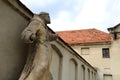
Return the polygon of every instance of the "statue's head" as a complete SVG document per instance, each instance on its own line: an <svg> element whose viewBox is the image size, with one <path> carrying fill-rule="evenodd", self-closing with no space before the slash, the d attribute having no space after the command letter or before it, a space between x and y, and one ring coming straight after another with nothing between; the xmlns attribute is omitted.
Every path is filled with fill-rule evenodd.
<svg viewBox="0 0 120 80"><path fill-rule="evenodd" d="M40 12L39 16L43 19L46 24L50 24L50 18L49 13L45 12Z"/></svg>

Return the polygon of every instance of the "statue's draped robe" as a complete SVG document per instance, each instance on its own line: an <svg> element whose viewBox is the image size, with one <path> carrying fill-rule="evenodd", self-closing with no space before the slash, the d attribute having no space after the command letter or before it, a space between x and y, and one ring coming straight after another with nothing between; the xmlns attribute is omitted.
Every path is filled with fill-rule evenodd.
<svg viewBox="0 0 120 80"><path fill-rule="evenodd" d="M50 36L48 33L47 29L45 28L47 28L45 24L38 15L34 15L34 16L31 20L30 25L29 23L28 27L26 27L22 33L22 39L24 42L29 44L29 48L28 57L24 68L19 79L20 80L49 80L49 73L51 72L49 72L52 54L51 53L51 47L49 42ZM30 38L30 37L33 33L34 35L35 33L36 37L35 41L31 41Z"/></svg>

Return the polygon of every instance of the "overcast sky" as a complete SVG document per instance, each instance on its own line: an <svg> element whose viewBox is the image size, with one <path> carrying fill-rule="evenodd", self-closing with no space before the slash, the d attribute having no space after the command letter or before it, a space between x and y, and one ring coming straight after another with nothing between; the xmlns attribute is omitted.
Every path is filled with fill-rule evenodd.
<svg viewBox="0 0 120 80"><path fill-rule="evenodd" d="M37 14L42 11L45 11L49 13L51 18L51 24L49 25L52 30L57 31L74 30L85 29L94 28L107 32L107 28L112 27L120 23L120 0L19 0L22 1L33 13L37 13Z"/></svg>

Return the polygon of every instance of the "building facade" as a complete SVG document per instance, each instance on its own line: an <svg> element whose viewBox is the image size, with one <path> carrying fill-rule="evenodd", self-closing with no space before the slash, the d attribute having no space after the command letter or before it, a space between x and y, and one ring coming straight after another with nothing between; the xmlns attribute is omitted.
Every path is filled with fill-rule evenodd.
<svg viewBox="0 0 120 80"><path fill-rule="evenodd" d="M109 34L96 29L84 29L86 30L81 30L65 31L57 32L58 35L67 43L81 56L86 60L93 66L97 69L98 69L101 80L116 80L118 79L113 79L113 75L111 63L112 54L111 50L112 46L112 36Z"/></svg>
<svg viewBox="0 0 120 80"><path fill-rule="evenodd" d="M119 80L120 78L120 68L119 70L120 66L120 60L119 62L120 58L120 24L117 25L113 27L109 28L108 29L108 30L113 37L113 40L111 46L111 65L113 76L113 80Z"/></svg>

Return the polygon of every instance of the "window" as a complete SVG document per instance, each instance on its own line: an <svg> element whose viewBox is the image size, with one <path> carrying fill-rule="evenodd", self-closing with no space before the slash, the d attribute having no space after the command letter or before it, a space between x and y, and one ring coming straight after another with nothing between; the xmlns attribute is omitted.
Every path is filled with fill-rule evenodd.
<svg viewBox="0 0 120 80"><path fill-rule="evenodd" d="M90 54L89 53L89 48L81 48L81 54L86 55Z"/></svg>
<svg viewBox="0 0 120 80"><path fill-rule="evenodd" d="M110 74L104 74L104 78L103 76L104 79L102 80L113 80L112 75Z"/></svg>
<svg viewBox="0 0 120 80"><path fill-rule="evenodd" d="M102 50L102 54L103 58L110 58L109 49L110 48L103 48Z"/></svg>

